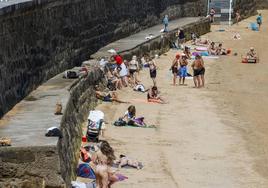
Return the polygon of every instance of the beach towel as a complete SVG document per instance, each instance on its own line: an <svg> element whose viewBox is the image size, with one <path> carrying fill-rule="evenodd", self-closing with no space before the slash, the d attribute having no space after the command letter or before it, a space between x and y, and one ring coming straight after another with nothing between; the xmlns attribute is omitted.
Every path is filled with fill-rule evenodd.
<svg viewBox="0 0 268 188"><path fill-rule="evenodd" d="M200 51L207 51L209 49L206 47L196 47L195 50Z"/></svg>
<svg viewBox="0 0 268 188"><path fill-rule="evenodd" d="M71 184L72 184L72 188L96 188L96 182L95 181L90 183L85 183L76 181L72 181Z"/></svg>
<svg viewBox="0 0 268 188"><path fill-rule="evenodd" d="M250 27L252 31L258 31L259 29L256 23L250 23Z"/></svg>
<svg viewBox="0 0 268 188"><path fill-rule="evenodd" d="M134 168L134 167L127 165L121 167L124 168L129 169ZM142 169L144 167L142 163L140 161L138 164L140 169ZM113 164L114 169L115 168L119 168L119 164Z"/></svg>
<svg viewBox="0 0 268 188"><path fill-rule="evenodd" d="M203 51L199 54L202 56L209 56L209 53L207 51Z"/></svg>
<svg viewBox="0 0 268 188"><path fill-rule="evenodd" d="M96 178L95 174L93 170L89 165L90 164L83 163L85 164L80 164L77 169L77 176L80 177L92 179L96 179Z"/></svg>

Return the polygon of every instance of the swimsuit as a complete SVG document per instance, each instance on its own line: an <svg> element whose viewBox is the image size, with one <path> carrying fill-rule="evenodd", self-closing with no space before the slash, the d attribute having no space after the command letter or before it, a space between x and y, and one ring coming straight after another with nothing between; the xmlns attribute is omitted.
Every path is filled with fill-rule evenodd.
<svg viewBox="0 0 268 188"><path fill-rule="evenodd" d="M173 74L177 74L178 72L178 67L177 66L173 66L172 68L172 72Z"/></svg>
<svg viewBox="0 0 268 188"><path fill-rule="evenodd" d="M105 102L112 102L112 98L110 94L109 94L107 95L103 98L104 103Z"/></svg>
<svg viewBox="0 0 268 188"><path fill-rule="evenodd" d="M187 66L181 66L179 70L179 76L184 78L187 77Z"/></svg>
<svg viewBox="0 0 268 188"><path fill-rule="evenodd" d="M152 78L156 78L156 73L157 75L156 70L157 69L153 69L151 70L150 71L150 77Z"/></svg>

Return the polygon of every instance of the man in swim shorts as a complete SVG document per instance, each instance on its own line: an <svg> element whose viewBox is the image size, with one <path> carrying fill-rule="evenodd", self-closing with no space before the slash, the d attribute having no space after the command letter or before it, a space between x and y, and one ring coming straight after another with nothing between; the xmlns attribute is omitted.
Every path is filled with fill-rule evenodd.
<svg viewBox="0 0 268 188"><path fill-rule="evenodd" d="M179 74L179 84L181 85L185 85L185 79L187 76L187 67L188 63L186 54L182 54L182 56L179 62L180 63Z"/></svg>

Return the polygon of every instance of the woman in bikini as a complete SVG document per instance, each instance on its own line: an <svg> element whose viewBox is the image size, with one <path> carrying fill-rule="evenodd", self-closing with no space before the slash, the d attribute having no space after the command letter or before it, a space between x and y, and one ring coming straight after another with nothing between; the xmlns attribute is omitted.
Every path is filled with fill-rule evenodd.
<svg viewBox="0 0 268 188"><path fill-rule="evenodd" d="M180 56L181 55L177 54L174 60L173 60L171 68L173 76L173 85L176 86L176 82L178 74L178 69Z"/></svg>
<svg viewBox="0 0 268 188"><path fill-rule="evenodd" d="M209 46L208 51L210 55L216 55L216 51L217 51L215 46L215 42L211 42L211 44Z"/></svg>
<svg viewBox="0 0 268 188"><path fill-rule="evenodd" d="M150 57L149 61L148 65L149 63L149 68L150 76L153 81L153 85L156 86L156 77L157 73L156 69L157 71L157 67L154 60L151 58Z"/></svg>
<svg viewBox="0 0 268 188"><path fill-rule="evenodd" d="M118 181L118 179L115 175L111 168L116 157L115 157L113 148L111 147L107 141L102 141L99 149L92 157L92 161L90 164L95 173L96 177L96 181L97 187L102 188L109 188L114 182Z"/></svg>
<svg viewBox="0 0 268 188"><path fill-rule="evenodd" d="M147 98L148 102L158 103L160 104L164 104L166 103L163 98L160 97L159 94L158 88L155 86L154 86L148 91Z"/></svg>
<svg viewBox="0 0 268 188"><path fill-rule="evenodd" d="M194 62L193 62L192 66L194 74L194 78L193 78L195 86L195 88L197 88L204 87L205 81L204 77L205 71L204 62L201 56L199 55L197 55Z"/></svg>
<svg viewBox="0 0 268 188"><path fill-rule="evenodd" d="M137 74L139 70L139 65L137 59L138 58L134 55L132 58L132 59L129 63L129 71L130 77L131 79L133 84L135 85L139 83L140 82L137 77Z"/></svg>
<svg viewBox="0 0 268 188"><path fill-rule="evenodd" d="M120 75L120 71L122 70L120 66L117 66L114 70L112 74L116 79L117 80L116 84L116 88L119 89L121 89L123 85L122 86L122 81Z"/></svg>

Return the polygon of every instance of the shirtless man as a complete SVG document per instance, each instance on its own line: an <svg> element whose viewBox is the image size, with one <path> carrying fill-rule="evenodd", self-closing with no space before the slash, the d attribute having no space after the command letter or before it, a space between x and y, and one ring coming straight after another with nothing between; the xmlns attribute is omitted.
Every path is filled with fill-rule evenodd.
<svg viewBox="0 0 268 188"><path fill-rule="evenodd" d="M247 61L247 62L251 63L255 62L253 63L257 63L257 58L258 60L257 54L254 49L255 48L251 47L249 52L248 52L246 57Z"/></svg>
<svg viewBox="0 0 268 188"><path fill-rule="evenodd" d="M187 56L186 54L182 54L182 56L180 60L179 61L180 65L179 74L179 84L181 85L185 85L185 79L187 76L187 64L188 66ZM181 82L182 80L182 84Z"/></svg>
<svg viewBox="0 0 268 188"><path fill-rule="evenodd" d="M101 92L100 89L99 85L97 85L93 88L95 89L95 94L97 99L107 102L114 102L123 103L127 103L129 102L125 102L118 99L118 95L117 92L113 91L109 92Z"/></svg>
<svg viewBox="0 0 268 188"><path fill-rule="evenodd" d="M181 55L177 54L174 60L173 60L171 68L173 76L173 85L176 86L176 82L178 73L178 69L180 56Z"/></svg>
<svg viewBox="0 0 268 188"><path fill-rule="evenodd" d="M204 62L201 56L199 55L197 55L194 62L193 62L192 66L194 74L194 79L193 77L194 81L195 87L196 88L204 87L205 83L205 81L204 77L205 71Z"/></svg>

